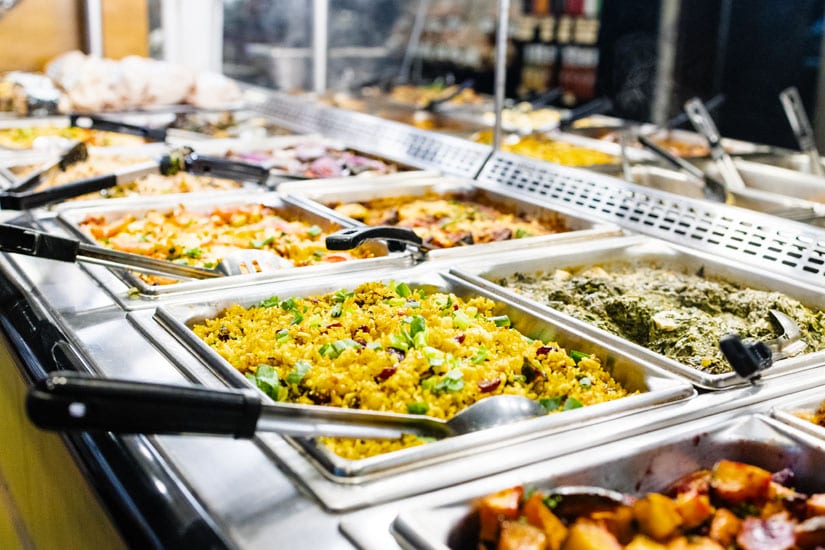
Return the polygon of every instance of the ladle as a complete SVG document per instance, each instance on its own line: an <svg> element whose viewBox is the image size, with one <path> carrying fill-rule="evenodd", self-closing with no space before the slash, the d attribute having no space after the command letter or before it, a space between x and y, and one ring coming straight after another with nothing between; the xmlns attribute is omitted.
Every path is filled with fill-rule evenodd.
<svg viewBox="0 0 825 550"><path fill-rule="evenodd" d="M521 396L499 395L485 398L466 408L448 421L422 415L400 414L322 406L281 403L263 403L259 392L252 390L216 390L207 388L90 377L71 371L57 371L38 381L29 391L26 401L27 416L39 427L50 430L105 431L125 433L198 433L250 438L257 432L275 432L285 435L310 437L325 436L364 438L399 438L403 432L438 438L458 435L547 414L541 403Z"/></svg>

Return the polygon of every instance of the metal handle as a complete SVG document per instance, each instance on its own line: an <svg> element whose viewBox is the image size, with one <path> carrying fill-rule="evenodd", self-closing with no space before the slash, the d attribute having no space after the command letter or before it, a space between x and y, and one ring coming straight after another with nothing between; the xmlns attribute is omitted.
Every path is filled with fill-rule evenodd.
<svg viewBox="0 0 825 550"><path fill-rule="evenodd" d="M716 163L723 180L728 188L734 190L743 190L746 186L733 161L722 146L719 132L703 103L695 97L686 102L684 107L692 123L698 132L702 134L708 141L712 157Z"/></svg>
<svg viewBox="0 0 825 550"><path fill-rule="evenodd" d="M225 178L242 181L252 181L263 185L267 180L270 174L268 169L260 165L220 158L204 156L201 156L196 153L191 153L184 158L185 170L193 174Z"/></svg>
<svg viewBox="0 0 825 550"><path fill-rule="evenodd" d="M232 435L238 438L249 438L254 435L261 408L261 398L252 391L219 391L202 388L94 378L68 371L58 371L40 380L28 392L26 403L27 414L34 424L43 429L85 431L100 430L127 433L199 433Z"/></svg>
<svg viewBox="0 0 825 550"><path fill-rule="evenodd" d="M727 198L727 191L724 184L708 175L696 166L682 158L675 155L654 143L644 136L638 136L638 141L646 148L650 150L676 167L683 170L692 176L703 182L703 193L705 197L716 202L726 202Z"/></svg>
<svg viewBox="0 0 825 550"><path fill-rule="evenodd" d="M809 155L811 159L811 167L812 173L818 176L825 176L825 170L822 165L819 153L816 147L814 133L798 91L796 87L790 87L780 92L780 99L795 136L800 146L801 150Z"/></svg>
<svg viewBox="0 0 825 550"><path fill-rule="evenodd" d="M538 109L546 106L552 103L558 99L563 95L563 88L558 87L542 93L530 100L529 103L532 109Z"/></svg>
<svg viewBox="0 0 825 550"><path fill-rule="evenodd" d="M675 129L689 122L690 118L687 113L683 111L678 114L668 121L664 128L671 129ZM720 107L724 102L726 98L724 94L718 94L705 102L704 103L705 109L709 112L713 111Z"/></svg>
<svg viewBox="0 0 825 550"><path fill-rule="evenodd" d="M351 250L368 241L375 240L388 240L390 251L400 251L404 249L404 245L398 246L398 243L410 244L420 249L424 246L422 239L412 229L388 226L377 226L373 227L362 227L342 229L326 237L325 244L329 250Z"/></svg>
<svg viewBox="0 0 825 550"><path fill-rule="evenodd" d="M164 128L151 128L110 120L88 115L72 114L69 118L71 126L82 128L102 130L139 136L149 141L164 142L167 136L167 130Z"/></svg>
<svg viewBox="0 0 825 550"><path fill-rule="evenodd" d="M0 251L16 253L67 262L76 262L79 250L79 241L71 239L59 237L22 227L4 224L0 224Z"/></svg>

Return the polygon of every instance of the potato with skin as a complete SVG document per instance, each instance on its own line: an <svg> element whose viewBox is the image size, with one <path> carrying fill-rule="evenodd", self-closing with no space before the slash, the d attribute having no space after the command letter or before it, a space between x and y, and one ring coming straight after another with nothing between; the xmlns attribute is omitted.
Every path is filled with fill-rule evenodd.
<svg viewBox="0 0 825 550"><path fill-rule="evenodd" d="M763 502L768 498L771 480L771 472L755 466L739 462L724 460L720 460L713 468L710 485L715 495L725 502L735 505L746 501L753 502Z"/></svg>
<svg viewBox="0 0 825 550"><path fill-rule="evenodd" d="M562 547L562 550L621 550L622 546L611 533L604 528L594 523L583 521L577 521L569 530L567 539Z"/></svg>
<svg viewBox="0 0 825 550"><path fill-rule="evenodd" d="M682 519L677 510L675 502L671 499L661 494L651 493L644 498L637 500L633 505L633 511L641 532L658 541L663 541L675 534L682 524Z"/></svg>
<svg viewBox="0 0 825 550"><path fill-rule="evenodd" d="M694 492L698 494L708 494L710 488L711 470L704 469L693 472L678 480L672 484L668 493L671 497L683 493L687 493Z"/></svg>
<svg viewBox="0 0 825 550"><path fill-rule="evenodd" d="M719 508L714 515L710 526L709 537L726 548L734 544L737 535L741 528L741 521L734 513L727 509L723 508Z"/></svg>
<svg viewBox="0 0 825 550"><path fill-rule="evenodd" d="M519 515L519 507L523 494L523 486L512 487L486 496L479 501L478 506L480 525L480 540L495 541L499 534L500 524L502 520L516 520Z"/></svg>
<svg viewBox="0 0 825 550"><path fill-rule="evenodd" d="M501 524L501 531L497 549L500 550L547 550L547 538L544 532L535 526L517 521L503 521Z"/></svg>
<svg viewBox="0 0 825 550"><path fill-rule="evenodd" d="M522 512L529 524L541 529L547 537L547 550L559 550L567 536L568 532L567 528L561 521L545 504L541 494L535 493L525 502Z"/></svg>

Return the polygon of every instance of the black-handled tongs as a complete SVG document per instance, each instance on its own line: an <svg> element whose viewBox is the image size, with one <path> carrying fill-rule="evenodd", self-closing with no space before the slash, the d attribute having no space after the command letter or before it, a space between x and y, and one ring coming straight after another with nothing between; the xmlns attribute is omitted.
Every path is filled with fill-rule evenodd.
<svg viewBox="0 0 825 550"><path fill-rule="evenodd" d="M311 437L326 436L365 438L399 438L404 432L440 438L453 434L454 430L445 421L425 416L287 403L265 403L255 390L219 390L196 387L89 377L69 371L51 373L29 390L26 401L27 414L34 424L44 429L70 431L109 431L123 433L199 433L250 438L258 432L276 432L286 435Z"/></svg>
<svg viewBox="0 0 825 550"><path fill-rule="evenodd" d="M82 114L73 114L69 116L69 122L71 126L80 128L101 130L138 136L150 141L159 142L165 142L167 135L167 128L154 128L141 126L112 120L95 116Z"/></svg>
<svg viewBox="0 0 825 550"><path fill-rule="evenodd" d="M66 171L71 165L84 161L88 158L88 150L86 144L82 142L77 142L71 147L55 161L42 167L26 177L23 181L12 187L7 191L14 192L24 192L34 188L47 176L54 173Z"/></svg>
<svg viewBox="0 0 825 550"><path fill-rule="evenodd" d="M198 175L217 177L243 181L248 181L264 184L269 176L269 170L259 165L215 157L202 156L187 149L163 156L160 160L134 165L112 173L80 180L56 187L37 191L12 191L0 194L0 209L19 210L43 206L130 182L147 175L154 174L171 175L183 171Z"/></svg>
<svg viewBox="0 0 825 550"><path fill-rule="evenodd" d="M342 229L327 236L325 240L325 246L330 250L351 250L368 241L382 240L387 242L387 246L390 252L400 252L406 250L410 245L418 259L423 259L425 253L434 248L424 244L422 239L412 229L392 226L372 226L370 227L358 227Z"/></svg>
<svg viewBox="0 0 825 550"><path fill-rule="evenodd" d="M82 242L74 239L53 235L28 228L5 224L0 224L0 252L14 253L66 262L80 262L113 267L126 268L146 273L201 279L219 277L229 274L221 271L185 265L141 255L118 251Z"/></svg>

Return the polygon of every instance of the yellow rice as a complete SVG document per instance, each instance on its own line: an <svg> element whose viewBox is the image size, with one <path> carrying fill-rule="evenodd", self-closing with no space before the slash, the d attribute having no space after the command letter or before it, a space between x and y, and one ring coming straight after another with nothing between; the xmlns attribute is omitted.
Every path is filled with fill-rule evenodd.
<svg viewBox="0 0 825 550"><path fill-rule="evenodd" d="M556 344L532 340L507 325L510 321L500 315L494 302L479 296L467 300L429 288L411 289L403 284L373 282L360 285L352 291L285 300L274 298L253 307L231 306L217 317L193 326L193 331L239 371L252 375L263 365L274 366L283 389L278 398L291 402L406 413L415 412L447 420L472 403L491 395L514 394L536 399L554 399L555 410L604 402L627 395L627 391L604 370L597 358L586 356L577 362ZM422 443L421 439L406 435L401 441L372 441L324 438L324 442L338 455L354 460ZM297 383L286 382L298 363L309 369Z"/></svg>

